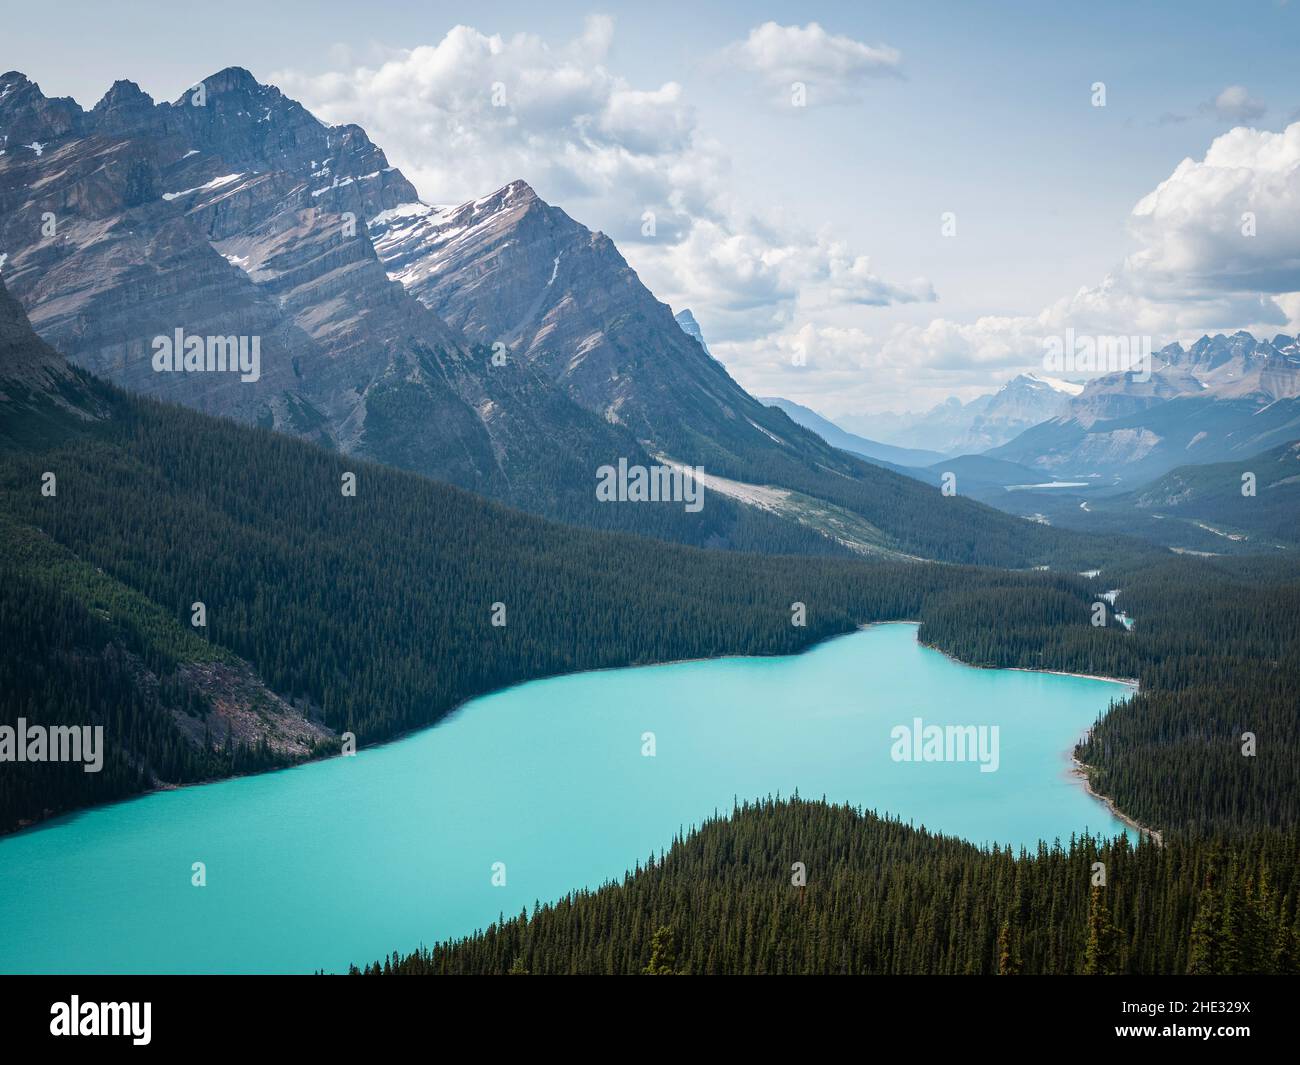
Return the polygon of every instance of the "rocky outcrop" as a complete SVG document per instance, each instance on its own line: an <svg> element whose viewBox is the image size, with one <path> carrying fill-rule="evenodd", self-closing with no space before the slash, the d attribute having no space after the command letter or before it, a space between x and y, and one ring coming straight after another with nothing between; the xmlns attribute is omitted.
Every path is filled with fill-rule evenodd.
<svg viewBox="0 0 1300 1065"><path fill-rule="evenodd" d="M685 308L674 316L676 321L685 333L697 341L706 353L710 354L700 325L689 308Z"/></svg>

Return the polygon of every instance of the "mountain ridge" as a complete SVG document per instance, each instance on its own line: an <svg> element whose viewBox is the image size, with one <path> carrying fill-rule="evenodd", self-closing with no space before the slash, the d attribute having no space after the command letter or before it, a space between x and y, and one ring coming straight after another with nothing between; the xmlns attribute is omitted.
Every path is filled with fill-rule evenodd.
<svg viewBox="0 0 1300 1065"><path fill-rule="evenodd" d="M1092 378L1060 414L987 453L993 456L1067 476L1111 478L1136 485L1189 462L1212 463L1248 456L1300 436L1300 340L1280 333L1272 341L1261 341L1243 330L1230 335L1205 335L1185 349L1178 341L1152 354L1150 374L1119 372Z"/></svg>
<svg viewBox="0 0 1300 1065"><path fill-rule="evenodd" d="M816 433L833 446L855 453L871 460L879 460L902 466L925 466L943 458L941 453L919 449L903 448L875 441L844 430L831 419L826 418L810 408L780 397L759 397L760 402L779 408L800 425Z"/></svg>
<svg viewBox="0 0 1300 1065"><path fill-rule="evenodd" d="M358 126L329 126L242 68L226 68L176 99L155 105L131 83L119 80L89 113L69 102L49 101L25 78L0 97L0 129L35 129L47 138L36 148L0 155L0 247L8 257L3 276L41 334L76 363L125 387L307 438L336 449L431 475L540 514L602 528L622 528L702 546L803 553L888 552L943 560L1022 564L1039 561L1062 543L961 498L953 499L835 448L745 392L643 284L607 236L581 225L519 180L453 208L428 206ZM671 507L603 506L593 497L596 470L621 458L636 466L665 461L697 467L737 487L694 515ZM261 376L250 384L229 373L158 373L150 361L149 341L181 329L200 338L258 338ZM774 487L813 502L775 512L756 503L756 490ZM844 511L877 542L842 536L835 515ZM55 216L56 233L41 231L47 212Z"/></svg>
<svg viewBox="0 0 1300 1065"><path fill-rule="evenodd" d="M872 425L879 426L877 434L890 444L952 455L979 453L1004 444L1025 430L1049 418L1077 393L1079 386L1074 383L1032 373L1022 373L1008 380L995 391L964 402L954 397L920 415L858 415L842 419L845 425L867 433Z"/></svg>

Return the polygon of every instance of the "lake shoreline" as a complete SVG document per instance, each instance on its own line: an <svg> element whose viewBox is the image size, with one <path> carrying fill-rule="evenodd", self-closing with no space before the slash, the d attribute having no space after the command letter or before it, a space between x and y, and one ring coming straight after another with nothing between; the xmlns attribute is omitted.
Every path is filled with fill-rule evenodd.
<svg viewBox="0 0 1300 1065"><path fill-rule="evenodd" d="M1092 797L1106 806L1113 816L1136 831L1155 842L1157 846L1163 847L1163 838L1161 832L1140 823L1126 814L1119 808L1114 799L1099 792L1093 787L1088 773L1096 768L1082 762L1071 753L1071 775L1079 780L1084 790Z"/></svg>
<svg viewBox="0 0 1300 1065"><path fill-rule="evenodd" d="M1088 795L1103 805L1118 820L1143 836L1153 840L1159 846L1163 846L1163 838L1159 831L1142 824L1124 812L1113 798L1102 794L1093 788L1088 772L1094 768L1083 763L1074 755L1077 743L1069 751L1071 765L1070 774L1081 786ZM1129 689L1129 695L1137 694L1140 689L1140 681L1135 678L1121 678L1053 670L1043 670L1019 667L980 666L965 662L938 647L921 642L918 636L918 643L922 646L935 651L956 664L976 669L1008 669L1014 671L1066 676L1119 684ZM1081 739L1088 737L1087 731Z"/></svg>
<svg viewBox="0 0 1300 1065"><path fill-rule="evenodd" d="M935 645L923 642L918 639L918 643L927 649L935 651L956 664L970 668L978 669L1014 671L1072 677L1119 684L1131 689L1131 694L1137 694L1140 689L1140 681L1136 678L1125 678L1028 667L991 666L966 662ZM899 622L870 623L873 624L894 624ZM921 623L909 620L908 624L919 624Z"/></svg>
<svg viewBox="0 0 1300 1065"><path fill-rule="evenodd" d="M298 774L252 774L217 793L170 787L66 820L58 831L11 839L0 863L0 911L24 916L21 933L0 947L0 970L62 972L71 956L92 972L337 972L421 931L424 942L473 935L506 913L624 879L645 854L660 854L683 828L730 815L734 802L796 793L887 818L978 851L1034 851L1092 827L1100 839L1140 838L1062 774L1061 740L1076 740L1112 700L1109 689L956 669L918 642L916 625L903 623L827 641L816 654L704 662L665 672L604 671L477 702L444 725L351 760L327 759ZM897 768L885 735L912 703L962 722L998 721L1019 752L990 777L957 767ZM342 934L322 933L332 915L349 906L365 910ZM105 931L88 945L65 920L72 911ZM197 860L217 892L192 891ZM658 737L658 761L646 760L646 729Z"/></svg>
<svg viewBox="0 0 1300 1065"><path fill-rule="evenodd" d="M198 788L235 780L281 772L344 757L341 752L310 755L282 765L183 782L155 781L148 788L93 804L48 812L46 816L26 820L0 830L0 840L51 827L62 820L123 803L127 803L160 793ZM372 750L406 740L419 733L445 724L477 700L541 681L585 674L750 658L779 658L792 656L773 653L769 655L728 654L614 666L603 666L566 673L548 674L508 684L501 688L471 696L434 721L399 733L375 743L362 745L358 750ZM1076 677L1122 684L1137 690L1138 680L1016 667L983 666L961 660L939 647L920 641L918 636L917 645L938 653L959 666L976 669L1006 670ZM806 654L834 640L876 627L895 625L921 626L922 620L913 618L900 618L859 623L851 630L826 636L795 652L794 656ZM1133 822L1117 810L1112 810L1118 819L1145 833L1155 832ZM1111 803L1103 796L1094 796L1104 803Z"/></svg>

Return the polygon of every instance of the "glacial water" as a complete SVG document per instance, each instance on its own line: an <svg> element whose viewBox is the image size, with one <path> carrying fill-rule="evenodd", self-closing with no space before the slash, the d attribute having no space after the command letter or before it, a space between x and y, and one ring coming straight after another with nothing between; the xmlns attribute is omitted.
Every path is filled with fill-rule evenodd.
<svg viewBox="0 0 1300 1065"><path fill-rule="evenodd" d="M581 674L533 682L475 700L442 724L383 747L280 772L158 793L65 817L0 841L0 972L329 972L482 927L497 917L615 877L715 811L729 811L734 799L796 792L874 809L974 841L1031 846L1086 829L1108 836L1128 831L1069 773L1072 743L1127 687L1112 682L1038 673L970 668L917 645L914 624L870 627L789 658L734 658ZM998 768L984 773L977 762L895 762L892 728L925 724L998 725ZM206 863L206 887L191 885L194 862Z"/></svg>

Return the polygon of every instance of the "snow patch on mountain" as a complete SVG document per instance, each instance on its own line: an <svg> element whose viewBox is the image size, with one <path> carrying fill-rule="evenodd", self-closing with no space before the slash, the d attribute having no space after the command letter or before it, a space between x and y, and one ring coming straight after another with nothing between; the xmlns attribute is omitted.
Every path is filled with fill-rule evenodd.
<svg viewBox="0 0 1300 1065"><path fill-rule="evenodd" d="M1022 375L1032 381L1038 381L1048 386L1054 390L1072 396L1080 394L1086 386L1080 382L1073 382L1032 372Z"/></svg>
<svg viewBox="0 0 1300 1065"><path fill-rule="evenodd" d="M161 199L169 201L174 200L196 192L210 190L223 187L243 177L244 173L235 173L215 178L199 186L177 192L163 193Z"/></svg>

